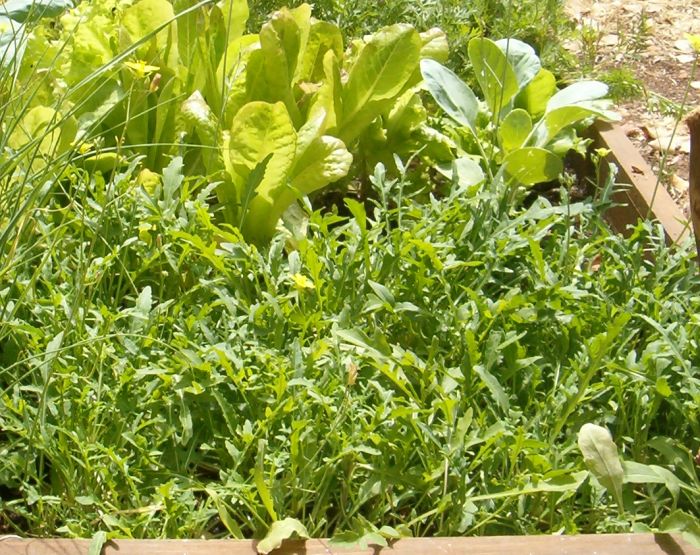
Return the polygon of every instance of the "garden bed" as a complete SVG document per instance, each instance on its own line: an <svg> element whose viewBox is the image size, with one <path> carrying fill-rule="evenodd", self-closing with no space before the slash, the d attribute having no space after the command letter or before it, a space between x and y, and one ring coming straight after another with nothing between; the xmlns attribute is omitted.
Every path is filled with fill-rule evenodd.
<svg viewBox="0 0 700 555"><path fill-rule="evenodd" d="M327 555L338 553L343 555L376 554L384 551L399 555L414 555L434 553L445 555L469 554L474 555L489 555L519 553L529 553L535 555L583 554L612 555L686 555L699 554L700 550L693 548L676 535L656 534L602 534L596 535L562 536L532 536L524 537L504 536L461 538L426 538L404 539L383 550L374 547L342 549L330 546L326 540L290 541L274 553L280 555ZM117 540L107 544L102 552L106 555L140 555L146 553L153 555L252 555L257 553L254 541L224 540ZM2 542L0 551L6 555L83 555L89 552L89 540L20 540L11 539Z"/></svg>
<svg viewBox="0 0 700 555"><path fill-rule="evenodd" d="M604 83L582 80L560 89L531 46L518 40L468 37L469 75L459 76L445 65L450 58L446 34L427 26L389 25L348 43L338 25L313 19L309 4L279 11L254 34L246 33L244 1L187 7L164 0L138 0L115 11L91 1L34 22L18 76L6 70L6 98L25 90L8 108L5 183L0 275L0 533L95 540L27 540L5 535L0 553L98 553L107 536L107 552L269 552L290 536L334 539L287 544L292 553L324 552L356 545L391 545L394 552L567 552L625 550L609 537L574 535L633 531L699 537L700 489L694 457L700 432L697 339L700 335L698 283L687 247L669 249L662 228L643 221L662 193L638 192L637 173L654 180L641 161L621 160L619 180L603 176L602 195L574 195L574 176L564 170L569 151L587 154L577 128L596 117L615 121ZM624 238L603 220L615 182L628 179L633 187L611 203L631 206L633 233ZM631 553L688 553L680 540L648 536L617 536ZM264 538L259 542L126 540L116 538ZM621 153L603 127L601 139L616 158ZM478 537L487 539L401 540L408 537ZM27 14L12 12L19 26Z"/></svg>

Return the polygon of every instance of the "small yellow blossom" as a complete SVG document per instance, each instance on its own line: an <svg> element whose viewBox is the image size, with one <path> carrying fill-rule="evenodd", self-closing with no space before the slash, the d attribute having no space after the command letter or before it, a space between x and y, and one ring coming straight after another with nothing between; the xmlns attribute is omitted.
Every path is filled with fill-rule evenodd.
<svg viewBox="0 0 700 555"><path fill-rule="evenodd" d="M132 62L128 61L123 64L132 71L136 78L140 79L160 69L158 66L148 65L144 60L139 60Z"/></svg>
<svg viewBox="0 0 700 555"><path fill-rule="evenodd" d="M93 151L95 146L93 143L81 143L78 147L78 152L81 154L87 154Z"/></svg>
<svg viewBox="0 0 700 555"><path fill-rule="evenodd" d="M137 185L141 186L151 195L155 194L157 188L160 183L160 176L156 173L150 170L145 168L138 175L136 181Z"/></svg>
<svg viewBox="0 0 700 555"><path fill-rule="evenodd" d="M314 283L308 278L304 275L300 273L296 273L291 276L294 283L294 285L297 290L314 289L315 287Z"/></svg>
<svg viewBox="0 0 700 555"><path fill-rule="evenodd" d="M141 222L138 227L139 233L139 239L149 245L152 242L151 231L155 230L155 226L151 224L145 222Z"/></svg>
<svg viewBox="0 0 700 555"><path fill-rule="evenodd" d="M691 35L686 33L685 35L684 33L684 38L688 41L694 50L698 53L700 53L700 34L695 34Z"/></svg>

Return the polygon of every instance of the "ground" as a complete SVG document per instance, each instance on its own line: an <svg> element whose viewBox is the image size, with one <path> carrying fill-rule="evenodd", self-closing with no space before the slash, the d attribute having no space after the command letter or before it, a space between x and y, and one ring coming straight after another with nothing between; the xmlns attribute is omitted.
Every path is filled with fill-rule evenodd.
<svg viewBox="0 0 700 555"><path fill-rule="evenodd" d="M589 69L613 82L626 98L620 102L618 109L623 118L622 124L627 134L655 170L683 210L687 210L689 136L681 117L700 105L700 71L695 53L683 34L700 34L700 0L567 0L567 11L577 23L576 38L567 42L567 47L579 58L583 69Z"/></svg>

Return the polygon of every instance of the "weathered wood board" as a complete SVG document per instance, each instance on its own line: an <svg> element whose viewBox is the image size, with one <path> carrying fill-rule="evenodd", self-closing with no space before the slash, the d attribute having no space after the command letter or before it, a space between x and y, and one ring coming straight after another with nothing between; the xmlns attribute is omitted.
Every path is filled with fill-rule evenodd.
<svg viewBox="0 0 700 555"><path fill-rule="evenodd" d="M611 207L606 213L606 218L615 230L624 234L628 225L634 224L640 219L650 218L662 223L668 243L679 243L692 233L687 219L671 197L635 146L625 134L620 126L599 121L595 123L590 132L595 147L602 147L610 150L607 160L618 166L619 170L616 181L620 183L629 184L626 188L618 190L613 199L618 206Z"/></svg>
<svg viewBox="0 0 700 555"><path fill-rule="evenodd" d="M281 549L274 551L273 555L515 555L700 555L700 550L693 547L676 535L654 534L603 534L599 535L559 536L505 536L458 538L426 538L404 539L396 542L389 548L341 549L330 546L326 540L292 541L286 542ZM102 551L103 555L256 555L255 542L240 540L115 540L107 543ZM0 539L0 555L88 555L89 540L47 539L20 539L7 537Z"/></svg>

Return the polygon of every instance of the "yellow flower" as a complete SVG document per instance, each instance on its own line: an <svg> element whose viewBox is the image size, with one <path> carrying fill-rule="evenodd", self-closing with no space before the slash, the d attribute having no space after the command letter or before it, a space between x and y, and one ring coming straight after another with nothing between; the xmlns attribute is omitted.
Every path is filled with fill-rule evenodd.
<svg viewBox="0 0 700 555"><path fill-rule="evenodd" d="M125 66L132 71L136 78L140 79L160 69L158 66L148 65L144 60L138 60L134 62L124 62Z"/></svg>
<svg viewBox="0 0 700 555"><path fill-rule="evenodd" d="M78 147L78 152L81 154L86 154L93 151L95 146L93 143L81 143Z"/></svg>
<svg viewBox="0 0 700 555"><path fill-rule="evenodd" d="M698 53L700 53L700 34L695 34L693 35L685 33L684 37L691 45L694 50Z"/></svg>
<svg viewBox="0 0 700 555"><path fill-rule="evenodd" d="M136 181L137 184L140 185L151 195L155 193L157 187L160 183L160 177L158 174L147 169L143 169L138 175Z"/></svg>
<svg viewBox="0 0 700 555"><path fill-rule="evenodd" d="M315 287L314 283L308 278L304 275L300 273L296 273L291 276L294 283L294 285L297 290L314 289Z"/></svg>

